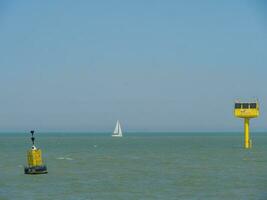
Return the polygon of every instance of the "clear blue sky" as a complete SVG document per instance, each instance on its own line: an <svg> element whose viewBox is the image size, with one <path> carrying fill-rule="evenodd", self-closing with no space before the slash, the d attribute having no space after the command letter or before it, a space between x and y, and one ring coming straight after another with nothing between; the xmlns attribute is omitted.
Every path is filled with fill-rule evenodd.
<svg viewBox="0 0 267 200"><path fill-rule="evenodd" d="M261 105L261 117L252 121L251 125L254 131L267 131L267 33L266 14L267 4L262 1L227 0L223 1L177 1L173 0L159 1L153 0L119 1L115 0L75 1L59 1L51 0L45 1L0 1L0 131L22 131L32 129L43 131L113 131L116 120L120 118L125 131L223 131L242 131L242 121L234 118L232 114L233 103L236 98L259 98Z"/></svg>

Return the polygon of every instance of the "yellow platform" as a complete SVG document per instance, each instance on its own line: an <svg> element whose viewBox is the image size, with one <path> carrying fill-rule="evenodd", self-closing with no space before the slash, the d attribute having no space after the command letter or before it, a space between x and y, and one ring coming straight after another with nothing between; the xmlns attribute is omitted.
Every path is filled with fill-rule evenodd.
<svg viewBox="0 0 267 200"><path fill-rule="evenodd" d="M259 106L258 102L248 103L242 103L236 102L235 105L234 114L236 117L243 118L254 118L259 116Z"/></svg>

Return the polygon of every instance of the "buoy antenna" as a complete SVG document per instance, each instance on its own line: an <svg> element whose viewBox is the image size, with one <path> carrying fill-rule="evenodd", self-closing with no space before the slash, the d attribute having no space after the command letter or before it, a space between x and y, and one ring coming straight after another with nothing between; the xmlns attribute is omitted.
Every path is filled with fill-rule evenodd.
<svg viewBox="0 0 267 200"><path fill-rule="evenodd" d="M32 137L31 138L33 146L34 144L35 139L34 134L34 130L29 131L31 132Z"/></svg>

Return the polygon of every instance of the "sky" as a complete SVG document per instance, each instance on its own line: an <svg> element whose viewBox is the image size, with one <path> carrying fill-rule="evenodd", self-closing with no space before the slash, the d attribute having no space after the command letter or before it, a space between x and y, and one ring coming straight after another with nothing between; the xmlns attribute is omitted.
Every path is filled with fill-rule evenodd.
<svg viewBox="0 0 267 200"><path fill-rule="evenodd" d="M259 98L261 116L251 121L252 131L267 131L267 28L266 3L260 0L252 1L241 0L209 1L144 0L127 1L119 0L65 1L53 0L41 1L35 0L15 1L0 1L0 131L23 131L33 129L40 131L83 131L90 132L113 131L117 118L121 121L124 131L241 131L244 123L233 116L233 103L236 98L244 99Z"/></svg>

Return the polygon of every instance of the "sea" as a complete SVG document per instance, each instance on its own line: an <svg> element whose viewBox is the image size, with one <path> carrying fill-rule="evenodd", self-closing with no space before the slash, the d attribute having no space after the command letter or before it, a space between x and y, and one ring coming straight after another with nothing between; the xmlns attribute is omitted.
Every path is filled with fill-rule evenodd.
<svg viewBox="0 0 267 200"><path fill-rule="evenodd" d="M209 200L267 200L267 133L252 133L253 148L249 150L243 149L243 133L220 132L179 133L161 133L125 133L123 138L112 138L109 133L36 133L36 146L42 149L43 157L48 169L48 174L40 175L24 175L24 169L27 150L31 148L30 133L0 133L0 200L104 200Z"/></svg>

